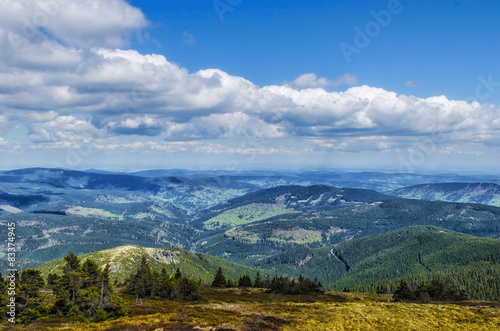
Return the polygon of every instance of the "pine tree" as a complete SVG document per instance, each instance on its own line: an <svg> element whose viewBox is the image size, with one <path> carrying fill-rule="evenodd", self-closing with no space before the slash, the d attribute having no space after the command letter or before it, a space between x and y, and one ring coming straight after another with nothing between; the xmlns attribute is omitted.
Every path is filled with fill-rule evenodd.
<svg viewBox="0 0 500 331"><path fill-rule="evenodd" d="M414 298L414 294L409 286L407 281L403 279L401 279L398 286L394 292L393 295L393 300L396 301L401 301L410 299L410 300Z"/></svg>
<svg viewBox="0 0 500 331"><path fill-rule="evenodd" d="M158 296L161 298L171 299L175 299L177 296L176 290L174 284L174 279L176 278L173 279L168 275L166 269L162 267L162 270L160 274L159 283Z"/></svg>
<svg viewBox="0 0 500 331"><path fill-rule="evenodd" d="M252 282L249 276L248 275L244 275L239 278L238 285L240 287L252 287Z"/></svg>
<svg viewBox="0 0 500 331"><path fill-rule="evenodd" d="M32 269L28 269L21 272L19 289L17 299L19 321L22 323L26 323L38 318L46 313L46 309L42 305L43 298L41 290L45 284L45 282L39 270Z"/></svg>
<svg viewBox="0 0 500 331"><path fill-rule="evenodd" d="M80 268L82 277L82 287L86 288L92 286L96 286L100 285L101 281L101 272L100 268L97 263L94 260L90 259L86 259Z"/></svg>
<svg viewBox="0 0 500 331"><path fill-rule="evenodd" d="M264 283L261 278L260 272L257 271L256 277L254 282L253 287L258 288L266 287L264 285Z"/></svg>
<svg viewBox="0 0 500 331"><path fill-rule="evenodd" d="M55 285L56 283L61 277L54 273L50 273L47 277L47 284L50 285Z"/></svg>
<svg viewBox="0 0 500 331"><path fill-rule="evenodd" d="M149 265L148 260L146 256L142 256L140 264L135 274L131 275L129 278L126 291L129 293L137 295L140 298L144 298L152 296L152 271Z"/></svg>
<svg viewBox="0 0 500 331"><path fill-rule="evenodd" d="M77 256L72 251L66 256L64 258L65 264L63 267L63 274L54 291L57 300L53 307L54 313L65 315L78 315L78 308L75 304L81 295L82 277L80 270L80 264Z"/></svg>
<svg viewBox="0 0 500 331"><path fill-rule="evenodd" d="M193 279L189 279L185 277L182 277L178 283L177 288L179 295L180 298L184 300L192 300L190 301L202 299L201 298L201 296L199 292L199 288L197 282Z"/></svg>
<svg viewBox="0 0 500 331"><path fill-rule="evenodd" d="M94 260L88 258L81 266L77 256L71 252L63 259L67 262L63 268L63 275L56 283L56 287L54 291L56 298L52 311L59 315L68 316L79 315L95 321L100 321L112 317L112 318L126 315L126 310L122 301L114 294L110 279L110 270L109 263L102 271Z"/></svg>
<svg viewBox="0 0 500 331"><path fill-rule="evenodd" d="M226 279L223 273L221 268L219 267L214 277L212 284L213 287L224 287L228 284L227 283Z"/></svg>

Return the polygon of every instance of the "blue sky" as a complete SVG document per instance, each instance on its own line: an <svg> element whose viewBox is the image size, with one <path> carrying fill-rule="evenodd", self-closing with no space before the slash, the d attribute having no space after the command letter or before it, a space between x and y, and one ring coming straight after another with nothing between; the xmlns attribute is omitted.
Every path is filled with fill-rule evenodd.
<svg viewBox="0 0 500 331"><path fill-rule="evenodd" d="M391 15L389 24L380 31L360 53L352 55L348 64L340 46L343 42L354 45L355 27L365 30L366 24L375 20L371 13L387 10L388 1L296 1L242 0L235 6L228 5L228 10L221 9L223 21L219 19L215 4L225 1L131 1L133 5L140 7L153 24L147 29L151 39L144 44L134 43L134 47L144 53L160 53L192 71L208 68L219 68L233 75L242 76L259 85L281 84L294 79L304 73L314 72L319 76L333 79L348 72L357 76L359 83L422 97L444 95L452 99L464 99L474 95L479 76L493 75L495 81L500 81L500 40L496 35L499 29L500 2L494 1L398 1L401 13ZM500 93L492 93L487 102L500 104ZM193 35L193 44L185 43L184 34Z"/></svg>
<svg viewBox="0 0 500 331"><path fill-rule="evenodd" d="M47 0L1 0L0 8L0 169L34 166L128 170L152 168L175 168L237 170L260 168L286 169L321 168L414 172L437 171L495 171L500 155L500 41L498 37L500 5L498 1L321 1L219 0L200 1Z"/></svg>

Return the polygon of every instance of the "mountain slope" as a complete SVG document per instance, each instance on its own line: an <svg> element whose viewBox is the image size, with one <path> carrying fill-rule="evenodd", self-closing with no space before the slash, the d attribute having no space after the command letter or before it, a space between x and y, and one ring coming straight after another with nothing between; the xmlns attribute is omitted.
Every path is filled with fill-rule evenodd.
<svg viewBox="0 0 500 331"><path fill-rule="evenodd" d="M435 201L443 201L467 203L474 203L490 205L500 207L500 185L492 183L456 183L446 183L424 184L406 187L388 192L388 194L403 198L417 199Z"/></svg>
<svg viewBox="0 0 500 331"><path fill-rule="evenodd" d="M228 229L237 225L252 223L276 216L291 213L310 211L321 211L339 208L343 206L371 202L377 200L393 198L375 191L361 189L339 188L323 185L304 186L292 185L290 186L280 186L253 192L231 199L225 203L213 207L204 211L202 216L192 224L208 230Z"/></svg>
<svg viewBox="0 0 500 331"><path fill-rule="evenodd" d="M277 271L293 275L303 274L307 277L318 277L326 286L341 289L345 287L367 289L374 284L392 281L401 277L412 277L416 279L427 279L436 276L445 275L467 288L471 294L477 298L493 300L500 300L500 240L475 237L432 226L413 226L340 243L332 247L317 249L302 248L259 260L255 265L261 268ZM485 287L491 291L486 299L484 291Z"/></svg>
<svg viewBox="0 0 500 331"><path fill-rule="evenodd" d="M369 203L348 203L328 209L297 211L272 217L247 224L235 224L230 228L209 236L202 237L196 244L197 250L218 256L223 256L236 262L247 264L259 258L276 254L291 249L303 246L311 248L316 248L333 245L344 241L415 225L425 225L436 226L459 232L478 236L500 238L500 208L486 205L468 204L401 199L376 201Z"/></svg>
<svg viewBox="0 0 500 331"><path fill-rule="evenodd" d="M205 283L210 283L219 267L221 267L227 277L233 280L238 280L241 275L248 274L254 277L257 270L249 267L240 265L206 254L195 254L180 248L150 248L133 245L126 245L86 254L80 256L80 260L83 261L87 258L94 259L100 266L104 267L106 263L110 263L112 280L124 281L131 273L135 272L141 260L142 256L146 256L152 269L159 271L164 268L172 275L178 267L184 275L200 280ZM62 273L61 268L64 264L64 260L61 258L46 263L37 268L41 271L44 278L50 273Z"/></svg>

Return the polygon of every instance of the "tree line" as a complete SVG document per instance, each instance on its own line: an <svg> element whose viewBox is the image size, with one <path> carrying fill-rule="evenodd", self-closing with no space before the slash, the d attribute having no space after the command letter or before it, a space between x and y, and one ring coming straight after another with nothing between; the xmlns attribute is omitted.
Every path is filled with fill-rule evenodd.
<svg viewBox="0 0 500 331"><path fill-rule="evenodd" d="M109 263L102 267L94 260L90 258L81 261L75 253L71 252L63 258L62 275L51 273L47 276L46 282L39 269L29 269L15 273L16 295L16 323L26 323L44 317L74 317L96 322L128 315L124 302L117 293L115 284L111 281L110 274L111 269ZM165 267L159 272L151 268L147 257L143 256L136 271L130 275L123 283L123 292L136 297L136 304L141 304L143 298L178 300L200 300L199 282L192 278L185 277L178 268L173 275L168 274ZM264 280L258 271L253 282L249 275L242 275L237 282L226 278L221 268L219 267L211 284L214 287L245 287L266 288L268 293L297 294L323 293L323 286L317 279L311 280L300 275L297 279L276 275L272 278L268 275ZM0 273L0 312L5 316L9 298L7 281Z"/></svg>
<svg viewBox="0 0 500 331"><path fill-rule="evenodd" d="M493 265L486 263L474 263L476 264L458 267L448 270L436 271L428 273L413 274L398 278L377 281L368 277L366 281L373 281L369 284L356 284L354 281L342 283L343 287L337 287L336 290L352 291L364 293L393 293L400 284L401 279L405 279L411 288L416 289L421 283L429 283L434 280L438 280L442 282L451 282L461 289L465 290L471 299L477 300L494 301L500 301L500 264Z"/></svg>
<svg viewBox="0 0 500 331"><path fill-rule="evenodd" d="M398 286L393 294L393 300L396 301L412 300L431 301L460 301L469 299L469 296L465 290L458 287L449 280L443 281L436 279L431 280L429 283L420 283L413 291L405 279L401 279Z"/></svg>
<svg viewBox="0 0 500 331"><path fill-rule="evenodd" d="M240 277L237 283L231 280L226 278L221 268L219 267L215 275L211 286L216 287L244 287L267 288L269 293L290 294L299 294L322 293L324 292L321 282L316 278L311 280L301 275L297 279L289 278L290 277L276 275L271 279L269 275L264 281L261 277L260 273L258 271L254 280L253 283L249 275L244 275Z"/></svg>
<svg viewBox="0 0 500 331"><path fill-rule="evenodd" d="M15 271L15 286L16 322L21 323L27 323L42 317L77 317L89 321L101 321L127 315L127 310L123 301L117 294L115 287L110 278L110 265L101 268L95 260L88 258L83 262L71 251L64 259L61 276L53 273L49 274L46 283L40 271L35 269L28 269L19 273ZM197 282L182 275L179 270L172 276L168 275L164 268L161 273L151 270L146 257L143 257L136 273L130 275L126 282L125 292L135 295L140 298L151 298L197 300L201 298ZM0 275L0 295L1 313L5 316L8 299L8 289L6 279Z"/></svg>

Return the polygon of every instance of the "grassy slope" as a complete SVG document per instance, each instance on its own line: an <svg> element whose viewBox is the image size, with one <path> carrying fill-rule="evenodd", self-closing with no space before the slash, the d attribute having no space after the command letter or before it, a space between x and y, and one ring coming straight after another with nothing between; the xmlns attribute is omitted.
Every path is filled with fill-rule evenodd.
<svg viewBox="0 0 500 331"><path fill-rule="evenodd" d="M135 330L315 330L496 330L500 324L499 304L491 304L483 302L445 303L426 304L420 303L398 303L388 302L389 295L365 295L350 293L327 293L323 295L291 296L268 294L259 289L217 289L201 287L204 300L197 302L186 302L159 300L144 300L143 306L134 306L135 297L123 295L129 310L129 316L117 320L98 323L88 323L57 319L37 321L28 326L2 324L12 330L118 330L122 331Z"/></svg>
<svg viewBox="0 0 500 331"><path fill-rule="evenodd" d="M136 270L143 255L147 256L151 267L156 270L160 271L164 267L170 274L174 273L176 268L179 268L184 275L198 279L205 283L211 282L218 267L222 268L228 278L236 280L242 275L247 274L254 277L257 270L252 268L240 265L215 257L205 254L195 254L180 248L148 248L131 245L127 245L87 254L80 256L80 260L83 261L87 258L91 258L97 261L99 265L103 266L108 262L110 263L112 272L111 277L121 282ZM61 273L60 267L64 265L63 259L59 259L48 262L38 268L45 277L52 272Z"/></svg>

